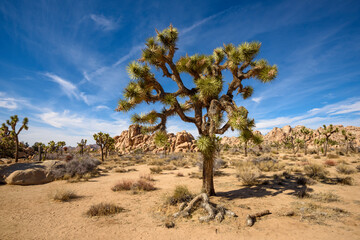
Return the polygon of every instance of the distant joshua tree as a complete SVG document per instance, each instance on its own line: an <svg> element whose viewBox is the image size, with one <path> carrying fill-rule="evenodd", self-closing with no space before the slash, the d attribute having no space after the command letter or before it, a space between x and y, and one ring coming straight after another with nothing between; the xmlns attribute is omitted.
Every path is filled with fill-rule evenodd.
<svg viewBox="0 0 360 240"><path fill-rule="evenodd" d="M65 141L58 141L56 145L58 150L60 150L60 155L64 154L63 153L63 148L66 144Z"/></svg>
<svg viewBox="0 0 360 240"><path fill-rule="evenodd" d="M307 128L303 126L300 130L300 132L303 138L302 137L302 142L304 146L304 154L307 155L307 150L308 142L312 139L313 135L313 131L308 129Z"/></svg>
<svg viewBox="0 0 360 240"><path fill-rule="evenodd" d="M107 143L105 146L104 150L105 154L105 158L107 158L111 151L113 151L115 148L115 139L109 136Z"/></svg>
<svg viewBox="0 0 360 240"><path fill-rule="evenodd" d="M292 149L294 155L298 152L300 148L303 144L303 139L302 141L299 137L298 139L299 133L300 132L294 132L290 135L285 137L282 141L285 147L291 149Z"/></svg>
<svg viewBox="0 0 360 240"><path fill-rule="evenodd" d="M254 120L250 120L246 125L248 126L244 129L240 131L240 133L239 138L242 143L244 143L244 151L245 157L247 157L248 143L251 142L252 142L257 145L261 144L263 141L262 136L254 133L252 130L253 126L254 128L255 126Z"/></svg>
<svg viewBox="0 0 360 240"><path fill-rule="evenodd" d="M25 117L23 120L22 125L19 129L20 130L16 131L16 124L18 123L19 119L17 115L15 115L10 117L10 120L7 120L6 123L3 123L2 128L5 132L5 130L9 132L10 135L13 139L15 143L15 162L18 162L18 157L19 139L18 137L20 133L23 129L28 130L28 118ZM11 130L9 130L9 127L11 127ZM7 124L7 126L5 125Z"/></svg>
<svg viewBox="0 0 360 240"><path fill-rule="evenodd" d="M104 163L104 151L106 147L107 146L109 141L111 141L110 139L110 135L106 133L99 132L99 133L93 135L94 139L95 140L97 145L100 146L101 154L101 158Z"/></svg>
<svg viewBox="0 0 360 240"><path fill-rule="evenodd" d="M80 143L77 143L80 148L80 155L83 155L84 153L84 149L87 143L87 140L85 139L81 139Z"/></svg>
<svg viewBox="0 0 360 240"><path fill-rule="evenodd" d="M356 138L352 133L348 132L344 129L342 131L342 135L343 135L346 148L346 154L348 154L349 148L352 144L352 143Z"/></svg>
<svg viewBox="0 0 360 240"><path fill-rule="evenodd" d="M178 114L182 121L195 124L200 136L197 141L197 145L203 157L203 191L210 195L215 195L213 180L213 170L215 155L216 135L224 134L229 128L239 130L243 129L248 117L248 111L242 106L238 107L234 100L234 92L242 95L243 99L251 97L254 89L250 86L246 86L243 81L247 79L256 79L264 83L272 81L277 75L277 65L270 66L265 59L255 60L260 50L261 43L257 42L243 43L238 46L228 44L214 50L213 54L207 55L196 54L192 56L186 55L175 61L174 57L177 50L178 30L171 25L166 29L160 32L156 30L158 36L149 38L146 42L140 59L129 64L127 70L132 80L124 91L124 98L119 101L117 111L129 111L142 102L151 103L160 102L166 106L160 111L152 111L145 115L134 114L133 119L135 123L150 125L145 128L148 132L166 131L167 118ZM150 66L161 72L164 78L171 80L176 84L178 89L174 92L168 92L161 83L166 80L157 78ZM232 79L227 86L224 81L223 71L227 71L232 75ZM192 84L186 79L186 73L192 80ZM186 87L189 83L193 88Z"/></svg>
<svg viewBox="0 0 360 240"><path fill-rule="evenodd" d="M322 129L321 127L320 134L324 136L324 156L327 156L327 150L330 138L333 134L339 131L338 128L334 128L332 124L331 123L328 127L325 125L324 124Z"/></svg>
<svg viewBox="0 0 360 240"><path fill-rule="evenodd" d="M48 145L48 152L51 153L55 152L56 150L56 145L55 140L54 142L53 140L49 142Z"/></svg>
<svg viewBox="0 0 360 240"><path fill-rule="evenodd" d="M166 156L167 150L170 146L170 144L168 140L168 136L166 132L164 131L159 131L155 133L154 139L155 145L159 147L163 147L164 149L164 153Z"/></svg>

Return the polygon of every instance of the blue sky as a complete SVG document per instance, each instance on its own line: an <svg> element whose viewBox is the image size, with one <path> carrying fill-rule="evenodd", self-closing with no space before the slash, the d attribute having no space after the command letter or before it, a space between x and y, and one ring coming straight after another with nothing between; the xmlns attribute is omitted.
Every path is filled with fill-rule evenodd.
<svg viewBox="0 0 360 240"><path fill-rule="evenodd" d="M93 143L92 134L99 131L109 132L113 136L128 128L131 113L119 113L114 111L124 88L130 80L126 73L126 64L140 57L145 39L155 35L155 28L161 30L171 23L181 32L176 59L187 53L190 55L196 53L211 54L213 49L227 43L239 44L243 42L256 40L262 42L260 57L278 65L279 75L273 83L263 84L251 79L247 83L255 89L252 98L244 101L239 97L235 98L237 103L248 108L251 117L255 118L258 129L265 133L274 127L304 125L315 128L327 123L360 126L360 1L183 1L35 1L1 0L0 8L0 124L14 114L29 118L29 130L21 134L20 140L31 143L65 140L70 146L84 138ZM168 131L175 132L185 129L196 135L196 128L174 116L168 123ZM135 112L146 112L153 107L142 103ZM173 84L168 80L160 79L166 87L172 88ZM225 134L232 137L238 134L230 131Z"/></svg>

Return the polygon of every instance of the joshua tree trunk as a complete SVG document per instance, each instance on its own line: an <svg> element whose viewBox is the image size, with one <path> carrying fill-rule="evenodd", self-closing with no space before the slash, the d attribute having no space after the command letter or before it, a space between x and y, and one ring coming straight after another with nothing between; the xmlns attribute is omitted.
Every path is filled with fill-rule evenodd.
<svg viewBox="0 0 360 240"><path fill-rule="evenodd" d="M19 142L17 134L15 137L15 161L17 164L18 160L18 148Z"/></svg>
<svg viewBox="0 0 360 240"><path fill-rule="evenodd" d="M304 154L307 155L307 144L305 142L304 147Z"/></svg>
<svg viewBox="0 0 360 240"><path fill-rule="evenodd" d="M245 157L247 157L247 142L244 142L244 149Z"/></svg>
<svg viewBox="0 0 360 240"><path fill-rule="evenodd" d="M203 155L203 184L202 188L204 192L208 194L210 196L215 196L215 193L213 181L213 171L214 161L214 157L213 155L209 156L205 154L201 154Z"/></svg>
<svg viewBox="0 0 360 240"><path fill-rule="evenodd" d="M327 156L327 149L328 143L328 139L326 138L324 145L324 156Z"/></svg>
<svg viewBox="0 0 360 240"><path fill-rule="evenodd" d="M101 157L103 163L104 161L104 151L103 147L99 147L101 148Z"/></svg>

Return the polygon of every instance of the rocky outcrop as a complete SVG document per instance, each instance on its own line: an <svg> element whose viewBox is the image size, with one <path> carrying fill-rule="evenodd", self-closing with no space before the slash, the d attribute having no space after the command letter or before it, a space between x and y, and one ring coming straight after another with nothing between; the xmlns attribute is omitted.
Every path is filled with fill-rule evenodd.
<svg viewBox="0 0 360 240"><path fill-rule="evenodd" d="M145 152L149 152L158 153L163 151L163 148L159 148L155 145L154 140L154 135L142 134L141 130L141 126L137 125L131 125L128 130L123 131L119 136L114 136L115 142L115 147L118 152L123 154L133 152L139 149ZM172 133L168 133L168 138L170 146L168 151L173 152L197 152L198 150L195 144L195 139L189 132L183 131L176 134Z"/></svg>

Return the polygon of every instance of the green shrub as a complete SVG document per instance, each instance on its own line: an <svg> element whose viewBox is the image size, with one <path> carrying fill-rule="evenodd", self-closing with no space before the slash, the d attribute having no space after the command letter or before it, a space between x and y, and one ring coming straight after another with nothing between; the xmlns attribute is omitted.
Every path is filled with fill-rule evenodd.
<svg viewBox="0 0 360 240"><path fill-rule="evenodd" d="M324 166L318 164L312 163L309 164L305 166L304 167L305 174L310 177L313 178L325 179L328 174L328 172L329 171L325 170Z"/></svg>
<svg viewBox="0 0 360 240"><path fill-rule="evenodd" d="M172 195L167 198L166 203L171 205L175 205L179 203L186 202L190 201L193 197L192 193L190 192L186 186L182 185L177 185L179 186L176 186L174 191Z"/></svg>

